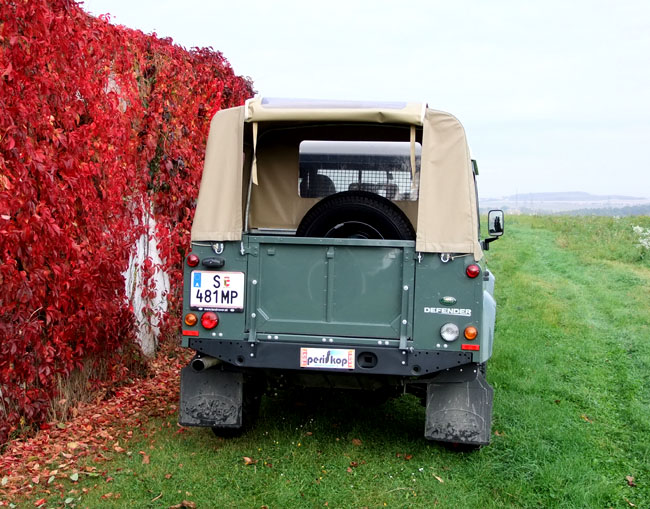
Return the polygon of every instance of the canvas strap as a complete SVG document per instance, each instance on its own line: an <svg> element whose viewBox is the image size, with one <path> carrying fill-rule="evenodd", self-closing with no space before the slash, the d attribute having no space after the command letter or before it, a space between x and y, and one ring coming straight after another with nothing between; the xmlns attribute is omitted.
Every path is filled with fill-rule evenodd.
<svg viewBox="0 0 650 509"><path fill-rule="evenodd" d="M413 125L411 125L410 130L410 161L412 177L412 189L416 188L415 187L416 161L415 143L416 141L416 127Z"/></svg>
<svg viewBox="0 0 650 509"><path fill-rule="evenodd" d="M258 185L257 164L257 156L256 152L258 132L258 123L254 121L252 126L253 132L253 155L251 175L252 181L255 185Z"/></svg>

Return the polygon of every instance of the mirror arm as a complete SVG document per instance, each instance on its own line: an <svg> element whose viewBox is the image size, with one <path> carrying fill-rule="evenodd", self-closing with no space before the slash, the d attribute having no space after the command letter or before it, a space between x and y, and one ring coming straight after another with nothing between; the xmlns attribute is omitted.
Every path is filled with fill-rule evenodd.
<svg viewBox="0 0 650 509"><path fill-rule="evenodd" d="M500 237L501 236L497 236L495 237L491 237L485 238L482 242L482 248L484 251L488 251L489 249L489 243L499 239Z"/></svg>

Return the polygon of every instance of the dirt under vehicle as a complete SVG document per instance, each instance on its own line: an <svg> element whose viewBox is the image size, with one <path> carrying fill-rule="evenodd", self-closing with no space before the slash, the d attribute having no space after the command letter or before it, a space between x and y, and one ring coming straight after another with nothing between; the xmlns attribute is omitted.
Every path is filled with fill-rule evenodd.
<svg viewBox="0 0 650 509"><path fill-rule="evenodd" d="M426 407L425 438L432 440L479 446L490 442L493 389L485 379L485 367L492 353L496 307L493 295L495 279L485 265L483 251L503 233L503 211L491 211L488 218L489 236L481 241L476 186L477 165L470 157L464 129L454 116L413 103L380 103L254 99L242 106L218 112L212 119L202 179L192 230L191 251L184 266L183 344L197 353L181 374L180 424L211 427L218 435L240 430L254 420L266 382L280 377L299 386L371 391L375 395L409 392L419 396Z"/></svg>

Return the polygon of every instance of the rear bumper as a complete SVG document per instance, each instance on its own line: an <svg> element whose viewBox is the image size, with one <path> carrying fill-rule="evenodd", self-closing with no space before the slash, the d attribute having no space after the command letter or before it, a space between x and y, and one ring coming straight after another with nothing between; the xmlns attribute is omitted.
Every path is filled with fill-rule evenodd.
<svg viewBox="0 0 650 509"><path fill-rule="evenodd" d="M348 345L336 344L328 347L306 343L269 342L236 340L226 340L191 338L188 346L204 355L215 357L229 364L243 368L256 369L271 369L294 370L304 372L369 374L370 375L391 375L413 377L427 376L444 370L472 363L472 352L462 352L401 349L392 347ZM328 350L338 350L345 349L354 350L354 369L316 368L300 367L301 348L322 348L324 354Z"/></svg>

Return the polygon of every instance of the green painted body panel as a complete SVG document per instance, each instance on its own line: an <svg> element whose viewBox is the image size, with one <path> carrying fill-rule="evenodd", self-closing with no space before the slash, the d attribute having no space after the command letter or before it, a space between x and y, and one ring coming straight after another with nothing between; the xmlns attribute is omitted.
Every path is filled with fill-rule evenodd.
<svg viewBox="0 0 650 509"><path fill-rule="evenodd" d="M466 256L450 259L445 264L438 254L422 253L420 261L416 267L416 281L413 342L416 349L459 351L462 344L481 344L481 327L483 295L482 274L472 280L467 276L465 270L468 265L475 263L472 257ZM456 324L460 330L460 339L447 344L440 336L440 327L449 322ZM479 330L478 338L469 341L463 337L464 329L472 324ZM452 306L446 306L440 302L445 297L454 297L456 301ZM464 309L470 316L450 314Z"/></svg>
<svg viewBox="0 0 650 509"><path fill-rule="evenodd" d="M481 331L487 326L483 318L485 266L479 278L469 279L464 271L474 261L470 256L457 257L444 263L438 254L416 253L413 241L302 238L268 235L244 235L242 242L224 242L221 256L226 263L220 270L246 273L245 312L219 312L220 325L213 331L206 331L200 324L190 327L183 325L184 330L199 331L199 337L245 341L277 341L335 345L339 344L354 345L372 344L432 351L460 351L462 344L480 345L481 350L472 353L474 362L484 362L491 351L491 337L485 338ZM192 268L185 265L183 315L193 311L200 317L201 311L190 309L191 272L205 267ZM447 322L454 322L460 328L460 339L450 343L443 342L439 329ZM201 259L216 256L211 243L193 243L192 250ZM463 336L463 330L471 324L479 330L477 339L468 342ZM445 297L453 297L451 306L441 303ZM184 336L184 345L188 346L188 336Z"/></svg>
<svg viewBox="0 0 650 509"><path fill-rule="evenodd" d="M405 299L408 314L408 292L403 291L404 286L413 287L413 269L404 271L404 267L412 264L413 245L393 246L365 246L357 240L343 239L335 244L303 239L299 242L288 242L286 238L256 236L249 238L249 244L259 255L249 257L249 280L258 281L254 302L248 301L247 307L256 309L255 328L258 333L281 333L369 338L399 339L402 332L402 315Z"/></svg>
<svg viewBox="0 0 650 509"><path fill-rule="evenodd" d="M199 325L188 327L183 322L183 330L198 330L202 337L209 337L235 339L241 340L245 338L245 313L239 312L224 313L219 312L219 324L214 332L205 330ZM240 242L224 242L223 251L219 256L225 260L225 266L220 270L247 273L247 258L240 254ZM190 312L190 299L191 283L190 278L192 270L206 270L200 265L192 269L184 263L183 308L183 316ZM192 252L202 259L217 256L209 243L205 242L192 243ZM188 346L187 336L183 336L183 346ZM201 313L195 311L200 318Z"/></svg>

